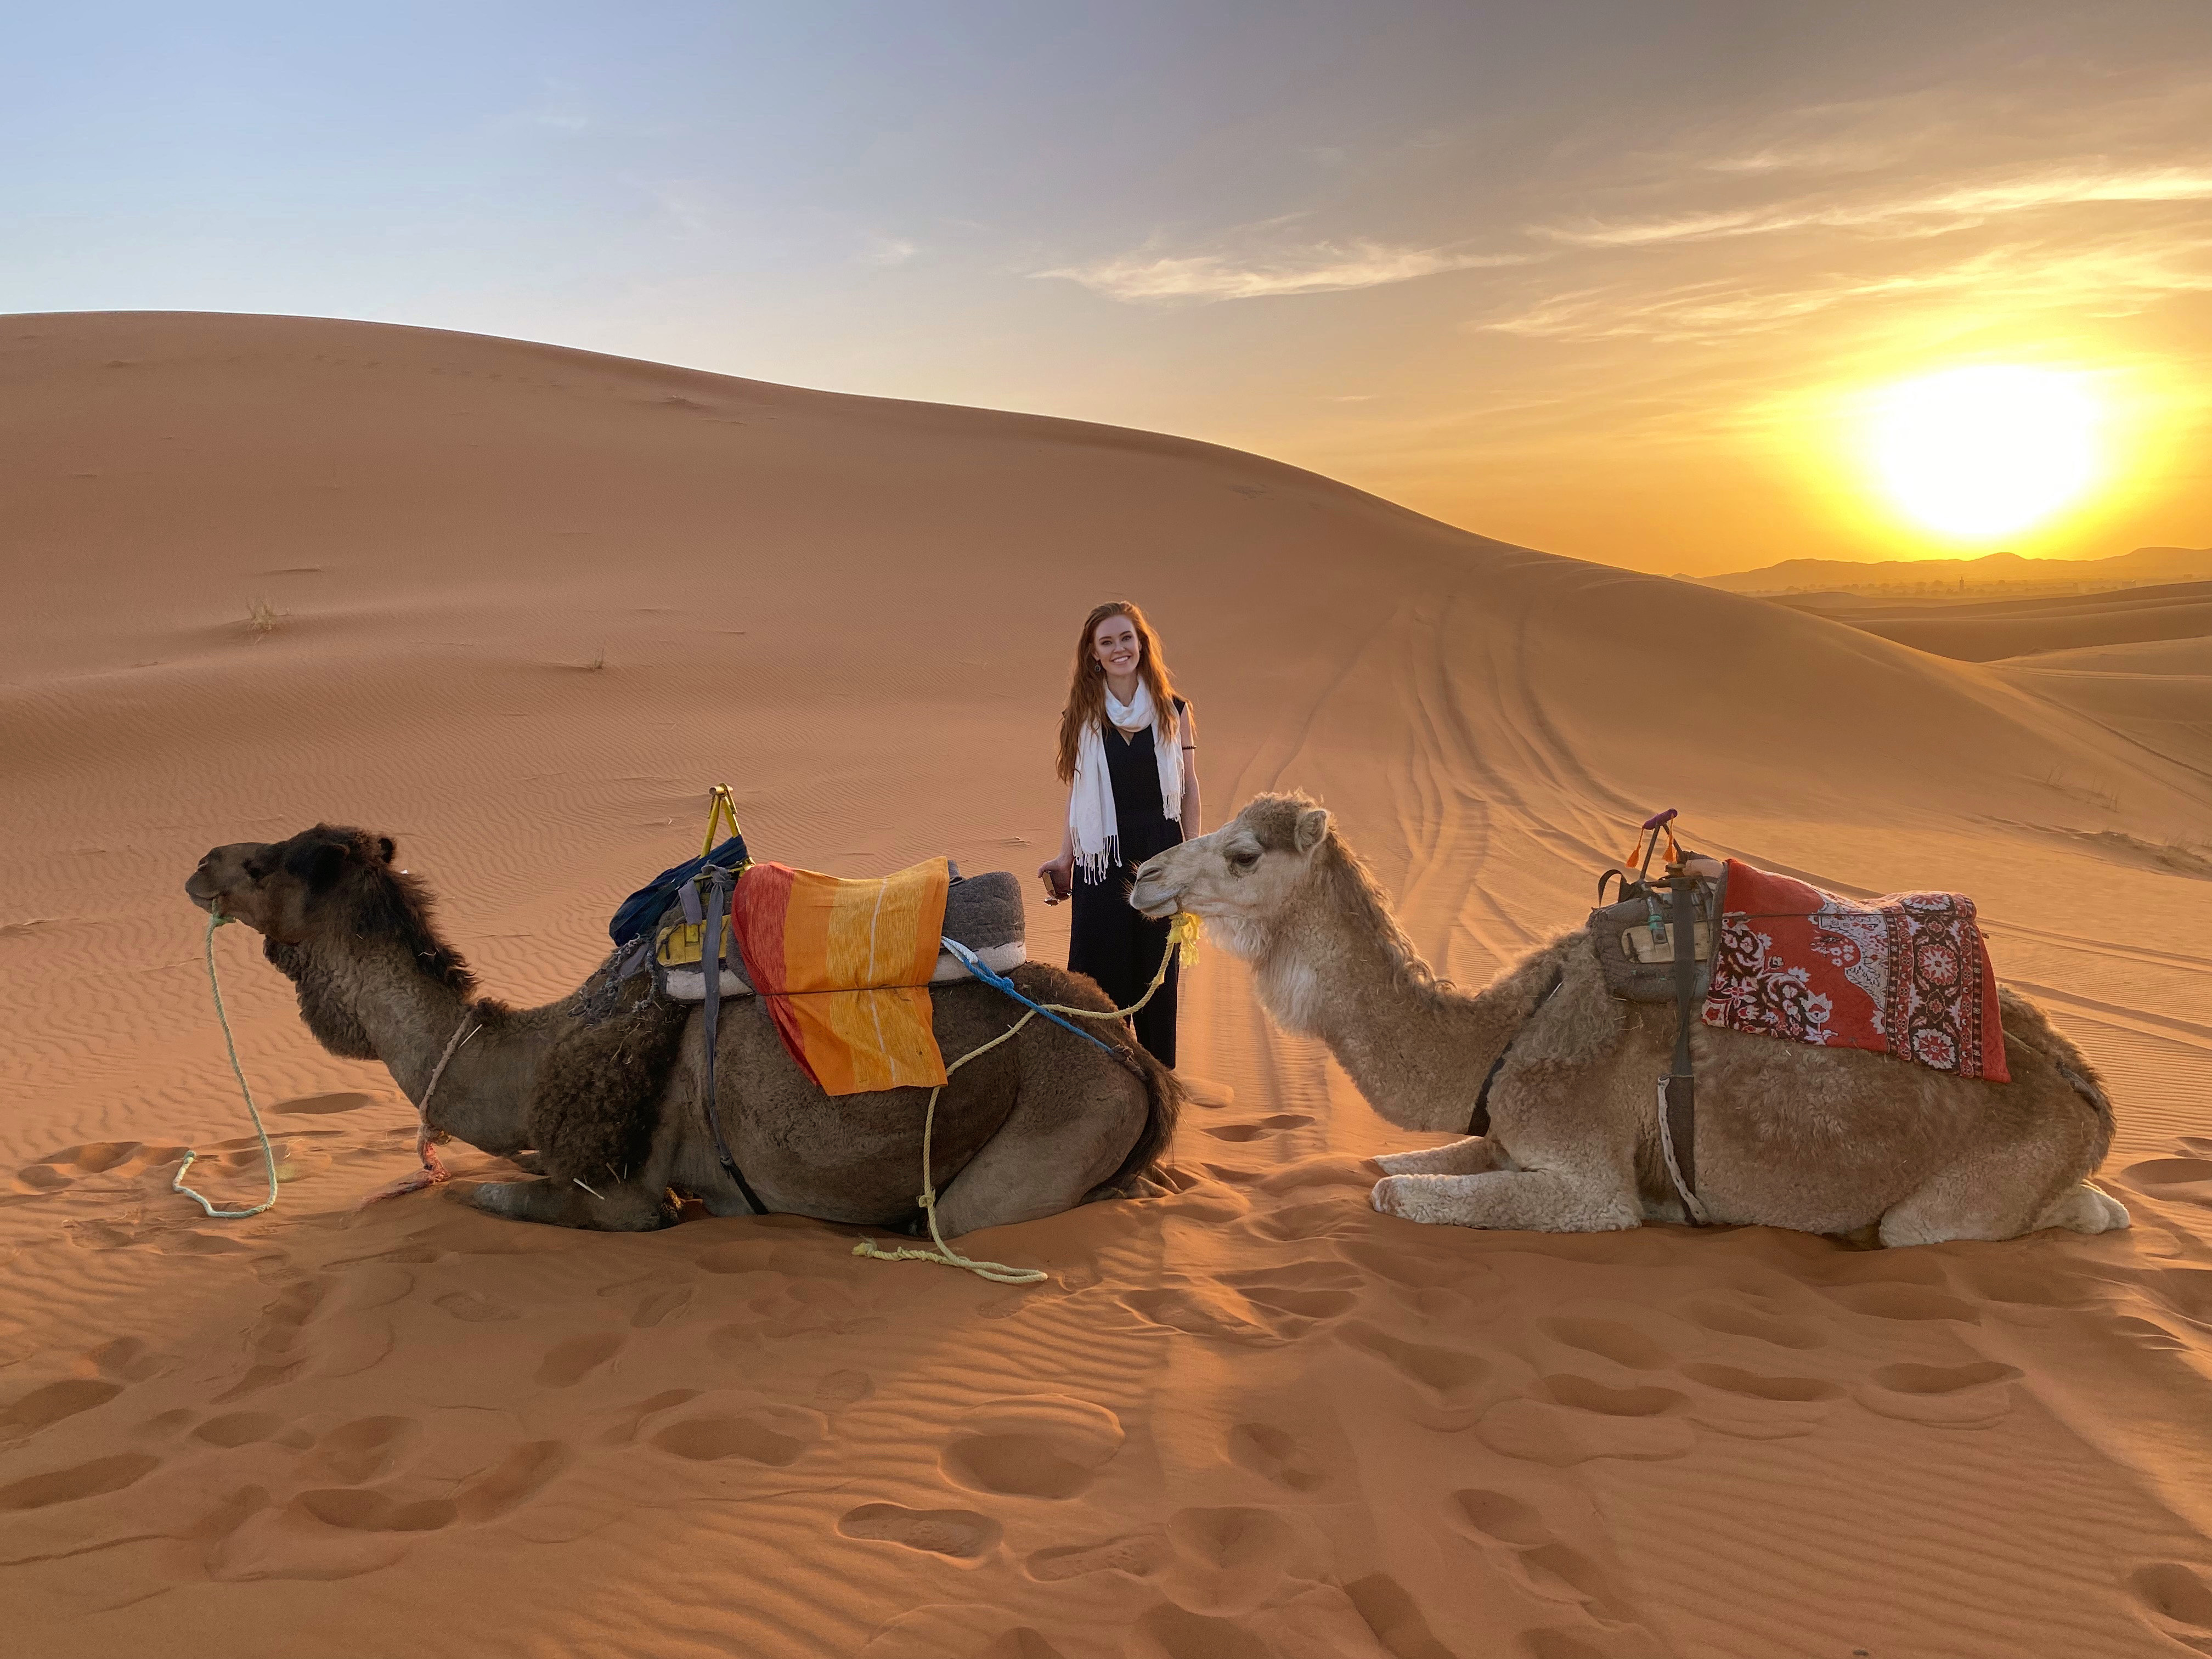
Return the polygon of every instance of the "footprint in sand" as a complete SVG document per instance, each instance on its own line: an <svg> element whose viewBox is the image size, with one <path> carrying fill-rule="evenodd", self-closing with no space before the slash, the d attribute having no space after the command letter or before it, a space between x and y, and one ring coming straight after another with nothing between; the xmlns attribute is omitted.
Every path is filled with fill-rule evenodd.
<svg viewBox="0 0 2212 1659"><path fill-rule="evenodd" d="M623 1446L633 1443L641 1427L646 1419L699 1398L702 1391L690 1389L678 1389L661 1392L624 1408L620 1419L599 1435L599 1443L612 1446Z"/></svg>
<svg viewBox="0 0 2212 1659"><path fill-rule="evenodd" d="M113 1455L67 1468L33 1474L0 1486L0 1513L33 1510L119 1491L135 1483L160 1465L161 1459L148 1453L131 1452Z"/></svg>
<svg viewBox="0 0 2212 1659"><path fill-rule="evenodd" d="M359 1419L328 1431L317 1443L309 1469L348 1486L364 1483L389 1470L417 1425L410 1418L386 1415Z"/></svg>
<svg viewBox="0 0 2212 1659"><path fill-rule="evenodd" d="M1291 1339L1273 1320L1262 1320L1247 1299L1222 1285L1196 1283L1140 1289L1124 1292L1117 1299L1122 1307L1145 1324L1197 1336L1213 1338L1254 1346L1279 1346Z"/></svg>
<svg viewBox="0 0 2212 1659"><path fill-rule="evenodd" d="M2212 1160L2188 1158L2154 1159L2134 1164L2121 1173L2122 1181L2155 1200L2212 1207Z"/></svg>
<svg viewBox="0 0 2212 1659"><path fill-rule="evenodd" d="M816 1386L815 1398L817 1405L824 1411L836 1411L859 1403L872 1396L875 1390L872 1377L866 1371L852 1369L842 1369L827 1373Z"/></svg>
<svg viewBox="0 0 2212 1659"><path fill-rule="evenodd" d="M521 1316L517 1310L472 1291L455 1291L434 1298L435 1305L456 1319L472 1323L512 1321Z"/></svg>
<svg viewBox="0 0 2212 1659"><path fill-rule="evenodd" d="M541 1388L564 1388L573 1386L612 1358L623 1346L625 1339L620 1333L603 1332L567 1339L550 1350L538 1369L535 1380Z"/></svg>
<svg viewBox="0 0 2212 1659"><path fill-rule="evenodd" d="M1705 1329L1724 1334L1741 1336L1784 1348L1806 1351L1826 1346L1827 1336L1814 1326L1796 1320L1765 1314L1735 1303L1708 1298L1688 1305L1682 1310L1687 1318Z"/></svg>
<svg viewBox="0 0 2212 1659"><path fill-rule="evenodd" d="M1654 1370L1670 1368L1674 1358L1665 1347L1644 1333L1624 1322L1595 1318L1553 1317L1536 1321L1539 1329L1565 1346L1606 1358L1631 1370Z"/></svg>
<svg viewBox="0 0 2212 1659"><path fill-rule="evenodd" d="M1227 1453L1234 1463L1270 1481L1297 1492L1316 1490L1328 1478L1318 1460L1309 1456L1298 1441L1284 1430L1262 1423L1244 1423L1231 1428L1227 1437Z"/></svg>
<svg viewBox="0 0 2212 1659"><path fill-rule="evenodd" d="M1301 1553L1298 1534L1281 1515L1268 1507L1212 1507L1182 1509L1168 1520L1165 1536L1172 1555L1161 1574L1164 1592L1185 1610L1233 1616L1248 1613L1277 1598L1286 1577L1310 1577L1295 1571Z"/></svg>
<svg viewBox="0 0 2212 1659"><path fill-rule="evenodd" d="M702 1413L672 1423L649 1437L652 1444L680 1458L703 1462L738 1459L774 1467L787 1467L827 1435L827 1419L819 1413L806 1408L764 1403L742 1413Z"/></svg>
<svg viewBox="0 0 2212 1659"><path fill-rule="evenodd" d="M303 1328L319 1308L331 1286L326 1279L303 1279L291 1285L265 1307L246 1337L256 1360L231 1387L214 1397L216 1403L228 1403L291 1378L307 1365L307 1355L294 1352Z"/></svg>
<svg viewBox="0 0 2212 1659"><path fill-rule="evenodd" d="M246 1412L225 1414L203 1421L191 1430L192 1437L226 1449L261 1443L276 1443L292 1449L305 1449L314 1443L313 1436L272 1413Z"/></svg>
<svg viewBox="0 0 2212 1659"><path fill-rule="evenodd" d="M1855 1312L1875 1317L1899 1321L1952 1321L1978 1325L1981 1316L1978 1310L1950 1293L1920 1285L1903 1283L1871 1283L1828 1289L1826 1293Z"/></svg>
<svg viewBox="0 0 2212 1659"><path fill-rule="evenodd" d="M940 1468L948 1478L968 1489L1003 1495L1066 1499L1085 1490L1120 1449L1125 1435L1115 1413L1091 1403L1055 1394L998 1399L970 1411L940 1455Z"/></svg>
<svg viewBox="0 0 2212 1659"><path fill-rule="evenodd" d="M116 1338L86 1352L82 1358L102 1376L133 1383L148 1382L171 1370L178 1362L172 1357L152 1351L140 1338L126 1336Z"/></svg>
<svg viewBox="0 0 2212 1659"><path fill-rule="evenodd" d="M303 1491L292 1500L294 1507L326 1526L345 1531L379 1533L430 1532L451 1525L459 1516L454 1501L437 1497L404 1500L373 1489L343 1487Z"/></svg>
<svg viewBox="0 0 2212 1659"><path fill-rule="evenodd" d="M465 1481L454 1502L461 1522L479 1524L507 1514L533 1498L566 1467L572 1456L566 1443L553 1439L519 1443L488 1469Z"/></svg>
<svg viewBox="0 0 2212 1659"><path fill-rule="evenodd" d="M270 1115L329 1115L349 1112L379 1104L377 1098L368 1094L353 1091L342 1091L292 1098L278 1102L266 1109Z"/></svg>
<svg viewBox="0 0 2212 1659"><path fill-rule="evenodd" d="M837 1531L846 1538L884 1542L969 1564L979 1563L996 1550L1003 1532L999 1523L984 1516L965 1510L913 1510L889 1502L865 1504L847 1512L837 1522Z"/></svg>
<svg viewBox="0 0 2212 1659"><path fill-rule="evenodd" d="M1308 1126L1315 1121L1310 1116L1296 1114L1279 1114L1251 1122L1200 1125L1202 1133L1225 1142L1242 1143L1252 1141L1267 1135Z"/></svg>
<svg viewBox="0 0 2212 1659"><path fill-rule="evenodd" d="M2142 1603L2177 1641L2200 1652L2212 1652L2212 1589L2199 1571L2180 1563L2166 1562L2143 1566L2130 1576L2127 1584Z"/></svg>
<svg viewBox="0 0 2212 1659"><path fill-rule="evenodd" d="M2014 1392L2008 1385L2023 1374L2015 1368L1997 1362L1982 1361L1952 1367L1906 1363L1887 1365L1875 1370L1854 1396L1868 1409L1885 1417L1945 1427L1980 1428L1996 1423L2012 1410Z"/></svg>
<svg viewBox="0 0 2212 1659"><path fill-rule="evenodd" d="M1378 1360L1413 1388L1415 1419L1427 1426L1455 1429L1467 1426L1494 1396L1499 1386L1489 1361L1463 1350L1415 1342L1397 1337L1364 1321L1353 1320L1337 1326L1334 1334L1349 1348Z"/></svg>
<svg viewBox="0 0 2212 1659"><path fill-rule="evenodd" d="M2167 1267L2156 1270L2144 1281L2155 1299L2180 1317L2203 1326L2212 1327L2212 1267Z"/></svg>
<svg viewBox="0 0 2212 1659"><path fill-rule="evenodd" d="M1144 1578L1158 1571L1170 1559L1171 1548L1164 1536L1157 1531L1125 1535L1088 1544L1041 1549L1031 1553L1024 1565L1030 1578L1039 1583L1058 1583L1097 1572L1117 1571Z"/></svg>
<svg viewBox="0 0 2212 1659"><path fill-rule="evenodd" d="M1613 1389L1583 1377L1559 1373L1543 1379L1548 1400L1522 1396L1501 1401L1483 1413L1474 1428L1482 1443L1504 1455L1563 1468L1600 1458L1659 1462L1684 1455L1695 1446L1695 1431L1674 1409L1686 1401L1676 1390L1655 1388Z"/></svg>
<svg viewBox="0 0 2212 1659"><path fill-rule="evenodd" d="M1453 1493L1446 1503L1446 1523L1460 1534L1489 1547L1512 1578L1539 1601L1577 1607L1596 1634L1601 1627L1648 1636L1632 1619L1609 1572L1601 1563L1559 1540L1533 1505L1510 1494L1489 1489L1468 1489ZM1586 1645L1586 1638L1559 1626L1540 1626L1522 1634L1528 1653L1554 1659L1583 1652L1600 1659L1609 1649Z"/></svg>
<svg viewBox="0 0 2212 1659"><path fill-rule="evenodd" d="M1395 1659L1457 1659L1454 1650L1444 1645L1412 1596L1394 1577L1378 1572L1345 1584L1342 1590L1380 1646Z"/></svg>
<svg viewBox="0 0 2212 1659"><path fill-rule="evenodd" d="M1759 1373L1718 1364L1699 1362L1681 1366L1681 1376L1722 1396L1720 1400L1701 1399L1692 1402L1690 1416L1696 1424L1742 1438L1765 1439L1790 1437L1810 1432L1826 1417L1830 1403L1844 1392L1838 1385L1814 1377Z"/></svg>
<svg viewBox="0 0 2212 1659"><path fill-rule="evenodd" d="M74 1378L59 1381L31 1390L0 1409L0 1443L15 1443L50 1425L97 1407L122 1392L123 1384L103 1379Z"/></svg>
<svg viewBox="0 0 2212 1659"><path fill-rule="evenodd" d="M688 1283L668 1283L665 1276L633 1279L602 1287L597 1293L601 1297L621 1297L632 1302L630 1322L633 1328L655 1328L680 1314L692 1299L692 1288Z"/></svg>
<svg viewBox="0 0 2212 1659"><path fill-rule="evenodd" d="M1273 1659L1276 1650L1259 1636L1230 1620L1190 1611L1164 1601L1147 1610L1137 1619L1125 1651L1133 1659Z"/></svg>

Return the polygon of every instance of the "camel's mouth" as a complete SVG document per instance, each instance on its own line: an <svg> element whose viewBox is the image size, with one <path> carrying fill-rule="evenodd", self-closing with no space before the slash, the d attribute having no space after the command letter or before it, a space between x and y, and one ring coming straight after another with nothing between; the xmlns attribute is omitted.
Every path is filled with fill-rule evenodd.
<svg viewBox="0 0 2212 1659"><path fill-rule="evenodd" d="M1158 893L1147 896L1146 879L1141 874L1133 886L1129 895L1129 904L1149 920L1158 921L1169 918L1178 913L1181 908L1179 899L1172 894Z"/></svg>

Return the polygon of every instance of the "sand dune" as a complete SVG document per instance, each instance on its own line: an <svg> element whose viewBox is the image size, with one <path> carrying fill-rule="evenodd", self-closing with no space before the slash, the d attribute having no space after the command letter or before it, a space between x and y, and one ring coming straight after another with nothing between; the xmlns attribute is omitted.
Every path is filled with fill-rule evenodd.
<svg viewBox="0 0 2212 1659"><path fill-rule="evenodd" d="M1960 602L1862 600L1850 596L1825 595L1778 599L1776 603L1843 621L1869 633L1936 654L1975 662L2100 647L2212 637L2212 582L2192 582L2092 593Z"/></svg>
<svg viewBox="0 0 2212 1659"><path fill-rule="evenodd" d="M1949 661L1821 616L1485 541L1296 469L1207 446L1073 422L816 393L501 340L296 319L91 314L0 319L0 544L11 603L0 615L0 990L11 1013L1 1073L0 1580L24 1652L691 1654L1151 1656L2166 1654L2212 1645L2212 880L2142 851L2202 844L2212 787L2196 657ZM1697 841L1861 893L1922 884L1975 892L2004 975L2035 987L2113 1079L2123 1133L2105 1175L2137 1218L2131 1233L1873 1254L1761 1230L1559 1237L1420 1229L1369 1210L1364 1155L1401 1146L1322 1053L1269 1028L1235 964L1210 952L1188 983L1180 1194L979 1237L976 1253L1049 1267L1050 1286L1012 1291L931 1267L854 1261L847 1230L789 1217L606 1237L499 1224L426 1195L357 1214L353 1201L404 1168L412 1117L381 1071L322 1054L240 929L215 940L249 1077L272 1112L288 1179L271 1215L214 1224L166 1188L185 1143L221 1156L210 1185L248 1195L258 1169L213 1022L184 876L207 846L337 819L392 832L493 991L554 996L597 960L611 903L696 836L709 782L732 783L757 848L844 873L948 851L968 868L1030 868L1059 835L1048 749L1076 619L1112 592L1146 604L1200 711L1210 810L1272 787L1308 787L1338 811L1439 969L1469 981L1580 914L1632 818L1675 804ZM1065 915L1034 908L1032 951L1060 949Z"/></svg>

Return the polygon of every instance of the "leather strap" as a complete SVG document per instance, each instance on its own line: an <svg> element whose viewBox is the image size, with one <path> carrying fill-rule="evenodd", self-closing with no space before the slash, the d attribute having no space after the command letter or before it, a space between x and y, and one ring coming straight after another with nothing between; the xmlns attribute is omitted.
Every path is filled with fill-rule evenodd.
<svg viewBox="0 0 2212 1659"><path fill-rule="evenodd" d="M1696 880L1685 871L1671 876L1674 974L1678 1027L1671 1073L1664 1085L1664 1133L1672 1154L1670 1171L1679 1180L1692 1224L1704 1224L1696 1201L1695 1127L1695 1086L1691 1048L1692 1025L1698 1016L1697 967L1695 952Z"/></svg>
<svg viewBox="0 0 2212 1659"><path fill-rule="evenodd" d="M705 994L703 1013L705 1049L702 1105L721 1166L754 1215L769 1213L738 1167L724 1137L719 1116L715 1078L722 958L721 922L727 912L732 880L728 872L716 868L709 878L704 912L702 963ZM698 902L688 881L684 889L687 920Z"/></svg>
<svg viewBox="0 0 2212 1659"><path fill-rule="evenodd" d="M1468 1136L1487 1135L1490 1131L1489 1100L1492 1087L1503 1067L1514 1043L1526 1025L1558 991L1563 981L1564 969L1555 970L1548 984L1492 1064L1480 1086L1466 1132Z"/></svg>

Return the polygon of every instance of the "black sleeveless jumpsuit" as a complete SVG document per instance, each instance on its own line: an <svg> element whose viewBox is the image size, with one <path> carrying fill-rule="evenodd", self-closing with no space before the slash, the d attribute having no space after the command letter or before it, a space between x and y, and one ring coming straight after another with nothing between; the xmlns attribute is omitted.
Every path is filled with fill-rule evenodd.
<svg viewBox="0 0 2212 1659"><path fill-rule="evenodd" d="M1127 902L1136 866L1184 840L1180 823L1165 817L1159 784L1156 729L1151 726L1130 738L1108 721L1102 727L1117 825L1121 862L1109 869L1103 883L1088 882L1077 872L1067 968L1094 978L1117 1007L1133 1004L1151 982L1167 947L1169 922L1148 920ZM1142 1046L1170 1069L1176 1059L1176 997L1179 966L1171 964L1158 993L1133 1018L1134 1033ZM1177 697L1176 705L1178 719L1186 703Z"/></svg>

